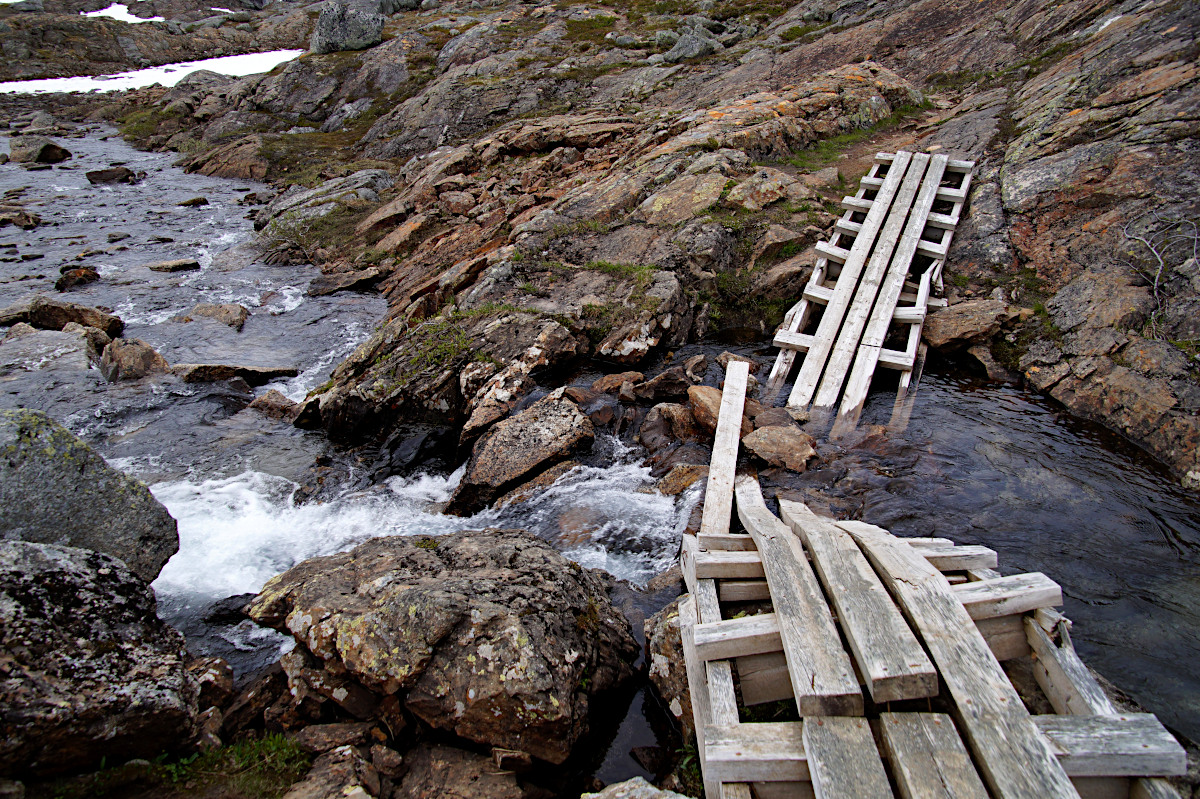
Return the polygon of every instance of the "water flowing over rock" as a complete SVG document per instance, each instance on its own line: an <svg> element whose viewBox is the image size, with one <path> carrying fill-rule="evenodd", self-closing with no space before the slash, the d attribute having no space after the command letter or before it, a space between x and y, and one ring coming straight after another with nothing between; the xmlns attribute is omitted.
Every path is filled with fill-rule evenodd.
<svg viewBox="0 0 1200 799"><path fill-rule="evenodd" d="M123 559L138 576L151 582L180 546L175 521L143 484L113 469L82 441L41 412L20 410L0 410L0 451L5 455L0 462L0 527L5 538L86 548Z"/></svg>
<svg viewBox="0 0 1200 799"><path fill-rule="evenodd" d="M293 696L335 702L359 718L381 717L386 723L403 725L397 702L427 724L477 743L522 751L552 763L565 761L575 741L587 730L590 698L629 679L637 649L627 621L610 603L604 573L577 567L535 536L520 531L486 530L439 537L374 539L346 553L306 561L270 581L249 610L254 620L295 635L299 646L287 665Z"/></svg>
<svg viewBox="0 0 1200 799"><path fill-rule="evenodd" d="M150 758L186 744L194 733L198 689L187 669L183 637L158 619L154 595L147 583L114 557L77 548L0 540L0 615L6 621L0 629L0 658L7 664L0 678L0 772L15 775L47 775L98 766L102 757L117 763L133 758Z"/></svg>

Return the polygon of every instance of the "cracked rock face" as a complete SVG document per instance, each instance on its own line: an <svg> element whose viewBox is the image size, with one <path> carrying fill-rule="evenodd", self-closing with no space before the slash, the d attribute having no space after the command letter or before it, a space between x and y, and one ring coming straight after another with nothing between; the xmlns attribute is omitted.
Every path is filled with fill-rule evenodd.
<svg viewBox="0 0 1200 799"><path fill-rule="evenodd" d="M576 740L588 729L589 698L630 678L638 650L627 620L610 603L604 574L579 567L527 532L493 529L434 538L378 538L345 553L306 561L268 583L249 611L255 621L295 635L299 662L288 667L293 696L335 702L356 716L389 719L403 708L427 724L477 743L524 751L549 763L563 763Z"/></svg>
<svg viewBox="0 0 1200 799"><path fill-rule="evenodd" d="M0 684L0 773L45 775L96 767L103 756L114 762L154 756L185 744L194 733L199 688L187 670L184 637L157 618L155 596L147 583L114 557L81 549L17 541L0 541Z"/></svg>

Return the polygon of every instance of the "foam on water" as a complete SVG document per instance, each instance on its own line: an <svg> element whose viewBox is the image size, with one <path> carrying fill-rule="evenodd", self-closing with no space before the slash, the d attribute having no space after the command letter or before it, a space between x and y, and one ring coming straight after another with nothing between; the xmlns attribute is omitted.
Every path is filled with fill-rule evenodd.
<svg viewBox="0 0 1200 799"><path fill-rule="evenodd" d="M324 504L296 504L296 483L256 471L200 482L181 481L155 484L150 489L178 521L180 548L154 583L155 591L173 607L200 607L224 597L258 591L267 580L303 560L346 550L372 537L396 535L434 535L489 527L526 528L585 565L603 568L618 577L641 584L670 565L677 552L679 536L699 495L696 491L677 499L654 492L649 469L627 461L604 467L578 467L547 490L529 500L464 518L439 514L439 505L449 499L465 468L448 475L421 474L406 478L394 477L369 490L350 492Z"/></svg>

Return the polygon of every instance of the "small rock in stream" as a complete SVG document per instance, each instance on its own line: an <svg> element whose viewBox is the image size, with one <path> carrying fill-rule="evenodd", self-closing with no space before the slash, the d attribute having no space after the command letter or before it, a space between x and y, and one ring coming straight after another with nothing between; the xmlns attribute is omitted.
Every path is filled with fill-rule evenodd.
<svg viewBox="0 0 1200 799"><path fill-rule="evenodd" d="M194 259L175 259L146 265L151 271L170 273L186 271L195 271L201 269L200 263ZM168 242L172 240L167 239Z"/></svg>
<svg viewBox="0 0 1200 799"><path fill-rule="evenodd" d="M17 163L42 164L46 165L59 163L72 157L70 151L56 144L51 140L43 136L12 136L10 140L10 160Z"/></svg>
<svg viewBox="0 0 1200 799"><path fill-rule="evenodd" d="M136 173L126 167L119 166L103 169L90 171L86 173L86 177L93 185L97 184L118 183L135 183L137 179Z"/></svg>
<svg viewBox="0 0 1200 799"><path fill-rule="evenodd" d="M198 197L195 197L176 204L181 207L199 207L208 205L209 203L208 199L202 196Z"/></svg>
<svg viewBox="0 0 1200 799"><path fill-rule="evenodd" d="M55 289L61 292L68 290L77 286L85 285L99 280L99 273L94 269L90 267L85 267L81 268L75 268L64 271L60 277L55 283Z"/></svg>

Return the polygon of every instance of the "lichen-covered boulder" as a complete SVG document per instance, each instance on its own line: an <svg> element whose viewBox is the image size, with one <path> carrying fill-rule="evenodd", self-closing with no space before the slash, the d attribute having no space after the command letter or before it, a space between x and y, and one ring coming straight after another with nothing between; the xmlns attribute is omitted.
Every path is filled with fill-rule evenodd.
<svg viewBox="0 0 1200 799"><path fill-rule="evenodd" d="M0 774L16 776L50 774L96 767L103 756L111 762L150 757L186 744L194 733L198 688L188 669L184 637L157 618L155 597L148 584L116 558L82 549L16 541L0 541L0 710Z"/></svg>
<svg viewBox="0 0 1200 799"><path fill-rule="evenodd" d="M295 636L300 663L287 665L293 696L334 702L353 715L402 725L401 707L427 724L477 743L522 751L554 764L566 760L576 740L588 730L589 698L630 678L638 651L627 621L610 603L606 575L578 567L532 534L513 530L485 530L432 538L391 537L373 539L345 553L305 561L269 582L249 609L252 619Z"/></svg>
<svg viewBox="0 0 1200 799"><path fill-rule="evenodd" d="M542 471L566 459L577 450L590 445L594 439L594 428L590 421L572 401L562 398L562 391L557 391L517 415L496 424L476 444L462 480L447 508L449 512L468 515L485 507L508 490L536 476Z"/></svg>
<svg viewBox="0 0 1200 799"><path fill-rule="evenodd" d="M114 469L81 440L43 413L27 410L0 410L0 517L0 537L90 549L120 558L142 579L153 582L168 559L178 551L179 543L176 521L142 483Z"/></svg>
<svg viewBox="0 0 1200 799"><path fill-rule="evenodd" d="M323 5L316 25L310 40L310 51L317 54L353 50L362 50L379 44L382 40L384 19L381 14L362 8L348 7L347 3L337 0L331 0Z"/></svg>

